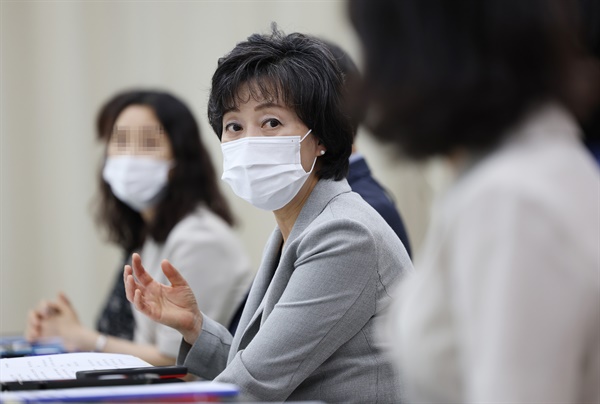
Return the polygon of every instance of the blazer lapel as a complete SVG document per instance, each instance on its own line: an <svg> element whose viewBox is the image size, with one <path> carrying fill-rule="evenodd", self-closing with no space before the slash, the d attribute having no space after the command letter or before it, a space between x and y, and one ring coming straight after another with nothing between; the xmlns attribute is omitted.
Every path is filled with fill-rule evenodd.
<svg viewBox="0 0 600 404"><path fill-rule="evenodd" d="M266 320L283 293L293 272L294 264L286 262L286 253L288 247L326 207L335 197L343 193L352 192L346 180L337 181L329 180L319 180L302 209L286 242L280 256L279 251L283 241L281 232L276 228L269 239L265 248L261 265L251 288L247 302L241 317L238 329L233 339L228 359L229 363L238 351L245 348L259 331L260 327Z"/></svg>
<svg viewBox="0 0 600 404"><path fill-rule="evenodd" d="M237 331L233 338L229 358L231 361L239 349L244 349L257 332L260 324L256 321L260 318L264 308L264 298L275 271L279 262L279 251L283 241L282 236L279 230L275 229L271 235L264 250L263 257L261 264L251 288L246 304L242 313Z"/></svg>
<svg viewBox="0 0 600 404"><path fill-rule="evenodd" d="M334 198L343 193L351 192L351 189L346 180L335 181L331 180L320 180L314 188L302 209L282 250L279 265L268 287L264 300L264 304L261 308L261 325L266 321L274 307L280 299L288 284L289 280L293 273L295 262L295 258L294 254L287 254L289 248L293 243L328 205Z"/></svg>

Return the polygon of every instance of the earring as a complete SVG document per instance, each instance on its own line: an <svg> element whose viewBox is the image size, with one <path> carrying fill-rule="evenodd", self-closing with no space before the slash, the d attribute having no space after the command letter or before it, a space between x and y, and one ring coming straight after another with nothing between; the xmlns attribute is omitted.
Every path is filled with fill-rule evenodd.
<svg viewBox="0 0 600 404"><path fill-rule="evenodd" d="M320 153L321 156L325 154L326 151L325 150L321 150Z"/></svg>

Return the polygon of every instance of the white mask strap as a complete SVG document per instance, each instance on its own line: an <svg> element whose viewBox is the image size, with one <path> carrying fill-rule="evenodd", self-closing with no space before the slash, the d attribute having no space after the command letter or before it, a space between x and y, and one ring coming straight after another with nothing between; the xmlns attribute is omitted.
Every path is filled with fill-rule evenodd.
<svg viewBox="0 0 600 404"><path fill-rule="evenodd" d="M308 129L310 130L301 138L300 143L312 132L312 129Z"/></svg>
<svg viewBox="0 0 600 404"><path fill-rule="evenodd" d="M307 174L310 174L313 170L317 160L317 157L315 157L315 158L311 167L311 168ZM308 129L310 130L301 138L300 143L312 132L312 129Z"/></svg>
<svg viewBox="0 0 600 404"><path fill-rule="evenodd" d="M308 174L312 173L313 170L316 163L318 157L315 157L315 158L311 167L310 172L309 170Z"/></svg>

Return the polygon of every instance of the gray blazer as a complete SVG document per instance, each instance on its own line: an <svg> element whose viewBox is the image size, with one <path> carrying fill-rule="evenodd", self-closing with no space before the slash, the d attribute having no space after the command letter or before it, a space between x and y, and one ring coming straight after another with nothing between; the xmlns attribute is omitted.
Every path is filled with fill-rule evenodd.
<svg viewBox="0 0 600 404"><path fill-rule="evenodd" d="M412 270L412 265L401 242L382 217L357 194L352 192L346 181L319 180L304 206L281 253L282 235L276 228L266 246L262 262L253 284L236 333L233 338L224 327L205 316L202 332L193 347L182 341L178 362L187 366L190 372L206 379L237 384L248 399L261 401L318 400L329 402L394 403L400 402L400 390L397 379L375 334L381 317L391 301L389 291L402 273Z"/></svg>

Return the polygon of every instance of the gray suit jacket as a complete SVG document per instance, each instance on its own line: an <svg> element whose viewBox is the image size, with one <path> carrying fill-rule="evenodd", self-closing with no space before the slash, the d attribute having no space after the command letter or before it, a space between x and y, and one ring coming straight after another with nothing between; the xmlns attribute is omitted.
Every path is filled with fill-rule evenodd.
<svg viewBox="0 0 600 404"><path fill-rule="evenodd" d="M396 403L400 402L400 390L397 379L375 334L377 326L391 299L388 293L403 272L412 270L412 265L401 242L382 217L357 194L352 192L346 181L320 180L302 210L281 253L282 235L276 228L266 246L262 262L252 287L236 333L233 338L224 327L205 316L202 332L193 346L182 343L178 360L194 374L206 379L237 384L249 399L269 401L300 400L321 400L327 402Z"/></svg>

